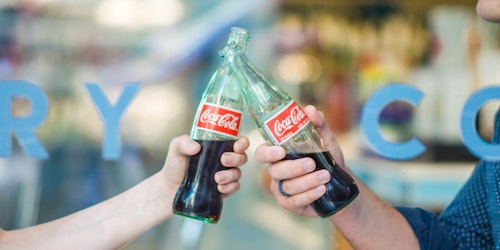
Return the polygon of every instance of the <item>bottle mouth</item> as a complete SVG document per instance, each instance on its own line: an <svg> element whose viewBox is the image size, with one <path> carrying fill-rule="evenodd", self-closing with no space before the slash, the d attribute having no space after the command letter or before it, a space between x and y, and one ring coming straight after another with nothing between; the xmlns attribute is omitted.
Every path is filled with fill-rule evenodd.
<svg viewBox="0 0 500 250"><path fill-rule="evenodd" d="M243 48L247 45L248 41L250 38L250 34L248 30L240 27L232 27L229 36L227 44L232 45L239 48Z"/></svg>
<svg viewBox="0 0 500 250"><path fill-rule="evenodd" d="M250 35L248 30L244 28L234 26L234 27L231 28L231 34L244 34L248 36Z"/></svg>
<svg viewBox="0 0 500 250"><path fill-rule="evenodd" d="M250 38L250 34L247 29L242 28L238 27L232 27L229 36L226 46L222 49L218 51L218 53L222 58L226 58L235 53L245 52Z"/></svg>

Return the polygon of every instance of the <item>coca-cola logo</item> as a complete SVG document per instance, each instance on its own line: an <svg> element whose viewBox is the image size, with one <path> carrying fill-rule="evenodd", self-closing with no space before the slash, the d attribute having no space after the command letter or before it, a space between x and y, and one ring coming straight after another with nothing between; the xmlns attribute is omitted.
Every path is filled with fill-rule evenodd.
<svg viewBox="0 0 500 250"><path fill-rule="evenodd" d="M301 108L296 102L292 101L276 114L265 122L264 123L270 136L278 145L290 138L304 127L309 121L307 117Z"/></svg>
<svg viewBox="0 0 500 250"><path fill-rule="evenodd" d="M294 126L296 126L304 119L305 115L303 111L298 106L294 106L290 111L289 115L282 120L279 120L275 121L274 126L274 131L277 136L281 136L287 132L288 131L292 130Z"/></svg>
<svg viewBox="0 0 500 250"><path fill-rule="evenodd" d="M230 109L225 107L212 104L205 103L200 110L199 117L196 124L197 128L209 130L218 133L226 135L232 137L237 137L239 131L241 115L241 111L237 110Z"/></svg>
<svg viewBox="0 0 500 250"><path fill-rule="evenodd" d="M219 114L215 112L214 113L212 109L207 109L201 114L200 118L200 122L205 123L209 123L215 126L221 127L222 128L226 128L234 131L238 131L239 121L240 117L236 115L227 113L228 114ZM217 111L218 109L214 110Z"/></svg>

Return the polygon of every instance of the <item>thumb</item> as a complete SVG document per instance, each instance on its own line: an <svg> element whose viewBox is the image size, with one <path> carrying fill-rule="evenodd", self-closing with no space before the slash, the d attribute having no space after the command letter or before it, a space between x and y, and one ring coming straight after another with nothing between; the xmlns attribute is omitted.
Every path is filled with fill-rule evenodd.
<svg viewBox="0 0 500 250"><path fill-rule="evenodd" d="M335 134L331 130L326 122L323 112L317 110L315 106L309 105L304 108L304 111L318 132L323 141L328 149L331 153L334 159L340 166L344 166L344 159L342 151L336 140Z"/></svg>
<svg viewBox="0 0 500 250"><path fill-rule="evenodd" d="M162 171L171 179L176 182L180 182L184 176L188 158L188 156L196 154L202 147L187 135L181 135L183 136L176 137L171 141Z"/></svg>

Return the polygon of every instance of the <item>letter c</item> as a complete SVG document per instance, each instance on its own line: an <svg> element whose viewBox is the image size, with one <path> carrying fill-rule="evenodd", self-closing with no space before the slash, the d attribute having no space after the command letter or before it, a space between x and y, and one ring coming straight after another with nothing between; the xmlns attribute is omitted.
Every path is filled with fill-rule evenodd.
<svg viewBox="0 0 500 250"><path fill-rule="evenodd" d="M399 83L393 83L385 86L376 91L367 101L362 111L361 118L361 129L369 145L375 152L384 157L396 160L405 160L413 158L423 153L426 148L418 139L413 138L405 142L399 143L390 142L384 139L380 133L379 118L382 111L388 104L397 100L403 100L415 106L420 102L424 95L420 90L405 84Z"/></svg>
<svg viewBox="0 0 500 250"><path fill-rule="evenodd" d="M477 131L476 124L476 120L477 114L482 106L487 102L494 99L500 99L500 86L491 86L482 88L471 95L465 104L462 111L461 123L462 137L464 144L469 150L473 154L484 160L495 161L500 161L500 144L489 144L482 139ZM498 134L498 131L494 132Z"/></svg>

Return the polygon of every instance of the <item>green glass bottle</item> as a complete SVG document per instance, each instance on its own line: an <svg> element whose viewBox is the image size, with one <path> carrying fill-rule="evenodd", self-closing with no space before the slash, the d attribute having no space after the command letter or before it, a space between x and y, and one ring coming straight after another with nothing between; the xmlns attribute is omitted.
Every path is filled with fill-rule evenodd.
<svg viewBox="0 0 500 250"><path fill-rule="evenodd" d="M310 156L316 162L316 170L327 169L331 175L331 180L326 185L326 194L311 204L320 217L328 217L334 214L346 206L358 195L359 191L356 183L351 176L336 163L316 130L299 105L265 73L258 69L246 56L246 50L250 37L249 32L244 28L233 27L227 44L220 52L221 57L227 62L237 81L247 110L259 129L260 133L268 143L282 146L287 152L285 159L296 159Z"/></svg>
<svg viewBox="0 0 500 250"><path fill-rule="evenodd" d="M174 213L183 216L214 224L218 222L221 216L223 202L223 198L217 187L214 177L216 172L226 168L220 163L220 157L224 152L233 151L233 145L239 133L243 104L239 89L226 61L222 61L206 87L198 108L192 127L190 136L202 146L199 153L189 158L185 177L178 190L174 199L173 206Z"/></svg>

